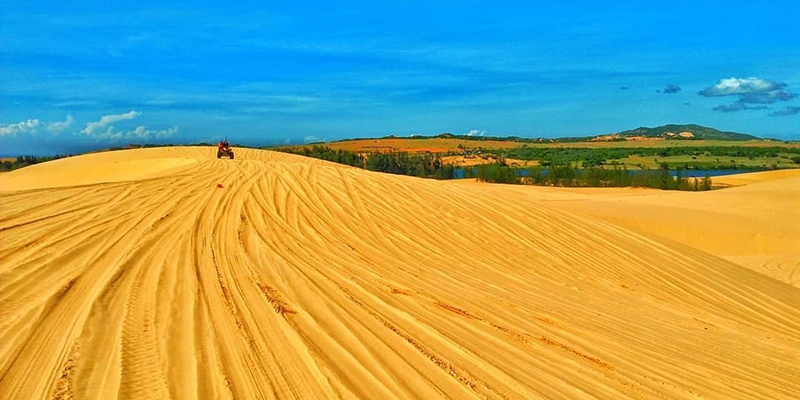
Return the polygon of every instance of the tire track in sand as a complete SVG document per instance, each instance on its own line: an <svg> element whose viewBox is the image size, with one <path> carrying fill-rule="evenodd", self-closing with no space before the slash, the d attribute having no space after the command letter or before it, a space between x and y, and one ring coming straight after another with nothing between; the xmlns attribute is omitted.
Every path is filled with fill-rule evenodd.
<svg viewBox="0 0 800 400"><path fill-rule="evenodd" d="M152 179L0 193L0 394L9 399L70 398L298 398L492 398L710 399L751 398L793 399L800 390L800 297L798 289L687 246L551 206L535 199L542 189L443 182L380 174L285 154L237 148L237 160L217 160L209 148L165 148L91 154L91 162L183 158L198 162ZM12 174L47 173L48 163L30 171L20 170Z"/></svg>

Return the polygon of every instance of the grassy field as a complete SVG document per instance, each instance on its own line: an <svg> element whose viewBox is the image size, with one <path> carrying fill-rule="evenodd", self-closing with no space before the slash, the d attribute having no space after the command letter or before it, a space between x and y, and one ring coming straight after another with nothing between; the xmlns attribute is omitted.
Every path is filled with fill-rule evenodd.
<svg viewBox="0 0 800 400"><path fill-rule="evenodd" d="M348 140L321 144L335 150L339 149L361 153L378 152L406 152L413 153L426 152L437 153L456 152L465 149L505 149L519 147L550 148L628 148L645 147L649 148L722 146L731 147L739 146L744 147L775 147L800 148L800 142L764 141L728 141L706 140L657 140L603 141L570 142L560 143L527 143L514 141L484 140L470 140L447 138L385 138L379 139ZM314 146L310 144L301 146L291 146L297 148Z"/></svg>
<svg viewBox="0 0 800 400"><path fill-rule="evenodd" d="M752 158L744 157L720 157L705 155L691 156L685 155L679 156L657 157L630 156L626 158L614 160L621 165L625 165L629 168L643 168L656 169L663 163L667 163L671 169L688 165L708 164L710 168L714 166L725 165L735 165L740 168L751 169L762 169L781 168L800 168L800 165L796 164L789 158L781 156L789 156L789 153L782 153L777 157L756 157Z"/></svg>
<svg viewBox="0 0 800 400"><path fill-rule="evenodd" d="M436 138L415 139L403 138L387 138L381 139L351 140L327 143L324 145L335 150L339 149L356 152L400 152L419 153L424 152L439 153L454 152L462 150L462 148L471 149L479 148L496 149L502 149L516 147L524 143L509 141L475 141L458 139Z"/></svg>
<svg viewBox="0 0 800 400"><path fill-rule="evenodd" d="M461 138L395 138L351 140L320 144L286 147L282 149L301 153L322 145L330 150L362 155L368 159L372 153L407 153L412 154L433 153L441 155L442 164L460 167L497 163L501 162L514 167L528 167L536 165L570 165L577 169L594 166L605 168L624 166L629 169L659 169L665 162L669 169L771 169L800 168L800 162L795 161L800 155L800 142L789 142L762 140L742 141L702 140L662 140L596 141L549 143L530 143L506 140L472 140ZM483 151L478 153L472 152L479 149Z"/></svg>

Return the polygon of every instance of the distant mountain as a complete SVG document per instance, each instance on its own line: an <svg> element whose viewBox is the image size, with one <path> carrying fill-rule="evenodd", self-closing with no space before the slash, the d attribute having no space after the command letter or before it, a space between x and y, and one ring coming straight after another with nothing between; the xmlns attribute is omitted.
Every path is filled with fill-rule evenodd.
<svg viewBox="0 0 800 400"><path fill-rule="evenodd" d="M643 137L647 138L682 139L721 140L759 140L759 138L748 134L721 131L716 129L695 124L678 125L674 124L670 124L652 128L642 127L605 136L617 137L622 138Z"/></svg>
<svg viewBox="0 0 800 400"><path fill-rule="evenodd" d="M434 136L414 135L410 137L403 137L392 135L380 138L354 138L338 140L340 142L366 140L393 139L428 139L432 138L453 139L476 141L507 141L525 143L560 143L602 141L631 141L668 139L679 140L725 140L734 141L763 140L755 136L741 133L720 131L716 129L695 124L670 124L652 128L642 127L615 133L591 136L550 138L523 138L515 136L484 136L457 134L446 132Z"/></svg>
<svg viewBox="0 0 800 400"><path fill-rule="evenodd" d="M522 138L514 136L501 137L458 135L450 133L443 133L432 137L435 138L446 138L479 141L492 141L497 140L521 142L536 143L548 142L553 143L595 141L632 141L650 139L704 140L726 140L733 141L762 140L755 136L741 133L720 131L716 129L695 124L669 124L653 128L643 127L610 134L582 137L540 138ZM420 139L428 137L422 136L415 136Z"/></svg>

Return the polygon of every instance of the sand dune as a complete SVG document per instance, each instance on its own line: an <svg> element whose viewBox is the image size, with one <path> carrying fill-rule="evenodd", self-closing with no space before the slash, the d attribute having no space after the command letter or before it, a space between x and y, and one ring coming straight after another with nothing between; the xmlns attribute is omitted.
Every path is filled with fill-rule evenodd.
<svg viewBox="0 0 800 400"><path fill-rule="evenodd" d="M667 192L649 189L604 189L520 188L537 201L545 201L552 206L602 219L634 231L659 238L680 242L729 260L781 281L800 287L800 200L800 170L780 170L774 171L727 176L715 178L715 182L744 186L716 191L699 193L683 192Z"/></svg>
<svg viewBox="0 0 800 400"><path fill-rule="evenodd" d="M572 399L576 398L699 399L792 399L800 392L800 288L745 266L748 257L772 257L792 263L799 179L791 177L708 193L667 193L627 189L602 193L439 181L380 174L280 153L237 149L237 160L217 160L210 148L168 148L112 152L61 160L0 175L0 397L10 399L87 398L94 399L329 398ZM697 238L683 240L673 230L698 219L712 224ZM733 244L702 245L729 230L728 217L745 225L730 235ZM732 253L738 234L756 236L762 247ZM637 226L637 211L650 213Z"/></svg>

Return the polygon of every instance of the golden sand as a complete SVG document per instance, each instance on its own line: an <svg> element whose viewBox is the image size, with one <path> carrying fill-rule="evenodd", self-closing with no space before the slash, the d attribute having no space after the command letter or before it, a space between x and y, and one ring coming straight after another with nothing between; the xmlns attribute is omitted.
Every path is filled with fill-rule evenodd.
<svg viewBox="0 0 800 400"><path fill-rule="evenodd" d="M799 175L789 174L754 181L736 188L700 193L671 193L641 189L579 190L436 181L376 173L281 153L236 148L237 160L216 160L214 149L177 147L101 153L55 161L0 175L0 396L4 399L213 399L294 399L354 398L373 399L579 399L793 399L800 393L800 292L797 271Z"/></svg>

